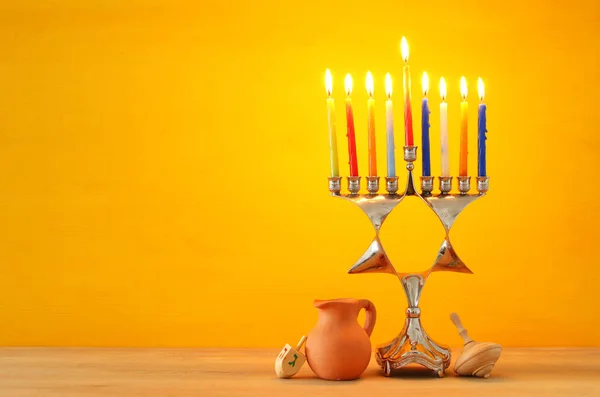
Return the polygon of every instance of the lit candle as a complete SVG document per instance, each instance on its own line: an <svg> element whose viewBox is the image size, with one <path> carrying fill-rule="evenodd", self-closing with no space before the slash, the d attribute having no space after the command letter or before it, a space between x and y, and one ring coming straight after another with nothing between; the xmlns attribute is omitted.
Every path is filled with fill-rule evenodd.
<svg viewBox="0 0 600 397"><path fill-rule="evenodd" d="M443 77L440 80L440 93L442 101L440 105L440 120L441 142L441 159L442 169L441 176L450 176L449 154L448 141L448 109L446 101L445 103L446 95L446 83Z"/></svg>
<svg viewBox="0 0 600 397"><path fill-rule="evenodd" d="M461 109L460 140L460 147L459 170L459 176L468 176L468 120L467 83L465 77L463 76L460 81L460 90L462 98L460 109Z"/></svg>
<svg viewBox="0 0 600 397"><path fill-rule="evenodd" d="M481 102L479 106L478 113L478 176L487 176L486 171L486 135L487 131L486 120L486 106L484 102L484 83L480 77L478 80L478 94Z"/></svg>
<svg viewBox="0 0 600 397"><path fill-rule="evenodd" d="M333 98L331 98L332 88L332 77L328 68L326 71L325 80L327 95L328 120L329 132L330 154L330 161L331 177L339 177L339 166L337 148L336 128L335 115L335 110Z"/></svg>
<svg viewBox="0 0 600 397"><path fill-rule="evenodd" d="M389 177L396 177L395 160L395 148L394 137L393 114L393 106L391 98L392 92L392 82L391 77L388 72L385 77L385 82L387 99L386 104L386 115L387 159L387 169Z"/></svg>
<svg viewBox="0 0 600 397"><path fill-rule="evenodd" d="M358 169L357 158L356 143L354 121L353 110L352 106L351 95L353 83L351 75L347 74L345 78L346 102L347 137L348 141L349 162L350 170L350 176L358 176Z"/></svg>
<svg viewBox="0 0 600 397"><path fill-rule="evenodd" d="M411 99L411 91L410 68L408 64L409 50L407 42L405 37L402 37L401 42L401 52L402 58L405 63L403 70L403 86L405 98L404 110L405 130L405 142L406 146L414 146L412 120Z"/></svg>
<svg viewBox="0 0 600 397"><path fill-rule="evenodd" d="M367 72L366 81L366 86L367 92L369 96L368 103L368 166L369 170L368 176L377 176L376 149L375 126L375 114L373 94L374 86L373 77L371 72Z"/></svg>
<svg viewBox="0 0 600 397"><path fill-rule="evenodd" d="M422 111L422 176L431 176L430 151L430 142L429 131L430 127L429 120L429 116L430 112L428 102L427 95L429 87L429 80L428 76L425 71L422 76L422 88L423 92Z"/></svg>

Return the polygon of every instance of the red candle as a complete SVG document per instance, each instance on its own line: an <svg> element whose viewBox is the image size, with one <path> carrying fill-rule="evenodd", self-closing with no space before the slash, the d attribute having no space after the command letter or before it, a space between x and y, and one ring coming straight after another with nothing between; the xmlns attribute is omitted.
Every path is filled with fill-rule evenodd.
<svg viewBox="0 0 600 397"><path fill-rule="evenodd" d="M345 88L347 96L346 99L346 108L347 130L348 146L349 156L350 176L358 176L358 170L355 132L354 121L351 97L352 87L353 82L350 74L347 74L345 78Z"/></svg>
<svg viewBox="0 0 600 397"><path fill-rule="evenodd" d="M405 131L405 142L406 146L414 146L412 121L411 98L411 90L410 69L408 63L409 51L407 42L405 37L402 37L401 42L401 54L405 64L403 68L403 84L405 99L404 109Z"/></svg>

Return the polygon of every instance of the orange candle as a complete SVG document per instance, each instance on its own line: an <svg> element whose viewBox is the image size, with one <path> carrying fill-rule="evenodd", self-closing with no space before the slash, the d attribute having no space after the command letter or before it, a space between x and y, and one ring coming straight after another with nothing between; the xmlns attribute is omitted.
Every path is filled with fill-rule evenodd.
<svg viewBox="0 0 600 397"><path fill-rule="evenodd" d="M375 127L375 112L373 95L374 85L372 73L368 71L366 78L366 88L369 96L368 103L368 172L368 176L377 176L376 148Z"/></svg>
<svg viewBox="0 0 600 397"><path fill-rule="evenodd" d="M459 171L459 176L468 176L468 167L467 163L468 155L468 113L467 90L467 83L465 77L463 76L460 81L460 90L462 98L461 107L461 114L460 121L461 119L460 134L460 148Z"/></svg>

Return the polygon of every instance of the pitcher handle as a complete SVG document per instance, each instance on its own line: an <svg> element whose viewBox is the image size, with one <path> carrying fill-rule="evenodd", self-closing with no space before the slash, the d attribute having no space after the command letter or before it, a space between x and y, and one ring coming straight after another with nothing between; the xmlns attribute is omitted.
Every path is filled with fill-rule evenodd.
<svg viewBox="0 0 600 397"><path fill-rule="evenodd" d="M366 299L360 299L359 304L361 309L365 309L365 318L364 329L368 336L370 337L375 325L376 321L376 309L373 303Z"/></svg>

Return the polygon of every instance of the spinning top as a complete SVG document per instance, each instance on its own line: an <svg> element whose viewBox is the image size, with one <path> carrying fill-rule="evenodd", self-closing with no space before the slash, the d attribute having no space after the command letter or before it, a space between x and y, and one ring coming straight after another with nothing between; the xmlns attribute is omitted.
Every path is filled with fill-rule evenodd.
<svg viewBox="0 0 600 397"><path fill-rule="evenodd" d="M472 376L488 378L492 369L499 358L502 350L501 345L489 342L476 342L469 337L467 331L462 325L459 317L456 313L452 313L450 317L452 321L457 328L464 342L464 347L462 352L456 361L454 366L454 370L456 374L464 376Z"/></svg>
<svg viewBox="0 0 600 397"><path fill-rule="evenodd" d="M303 335L295 349L288 344L286 344L276 359L275 364L275 371L278 377L283 378L290 378L298 372L306 360L306 357L301 353L299 351L306 340L306 336Z"/></svg>

